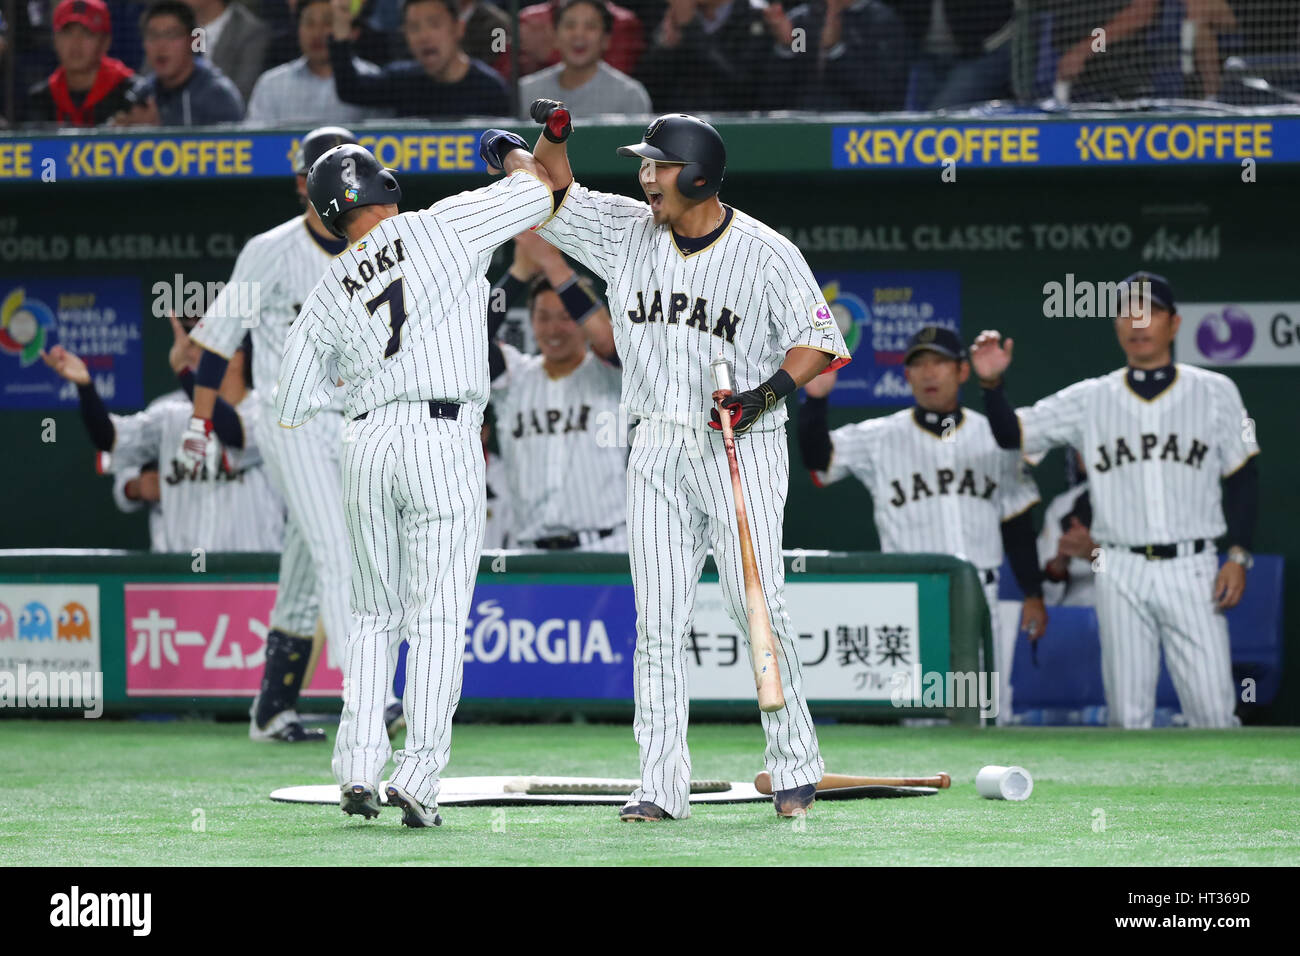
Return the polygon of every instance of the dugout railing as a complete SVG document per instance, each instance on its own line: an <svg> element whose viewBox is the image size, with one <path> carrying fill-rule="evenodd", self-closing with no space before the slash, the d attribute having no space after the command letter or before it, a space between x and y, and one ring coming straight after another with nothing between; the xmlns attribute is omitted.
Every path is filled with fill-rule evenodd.
<svg viewBox="0 0 1300 956"><path fill-rule="evenodd" d="M150 554L119 552L10 552L0 556L0 606L13 612L13 628L0 627L0 685L9 677L9 695L0 715L67 716L72 709L32 699L36 672L102 672L105 713L244 713L260 681L262 649L279 561L275 554ZM786 594L793 633L785 648L800 658L806 692L816 717L844 719L945 718L974 725L991 702L983 662L991 659L991 637L984 595L974 567L947 555L786 552ZM490 551L483 555L465 636L465 680L460 716L480 719L584 717L627 718L631 716L635 605L626 555L548 555ZM747 719L757 711L745 642L728 617L711 556L701 579L686 659L694 718ZM300 710L337 712L342 675L327 651L317 663ZM17 679L26 678L26 701L12 697Z"/></svg>

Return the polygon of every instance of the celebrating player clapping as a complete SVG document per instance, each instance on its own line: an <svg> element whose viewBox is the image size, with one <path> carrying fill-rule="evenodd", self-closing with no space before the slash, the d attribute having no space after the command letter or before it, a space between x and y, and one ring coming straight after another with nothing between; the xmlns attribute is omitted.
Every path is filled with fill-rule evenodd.
<svg viewBox="0 0 1300 956"><path fill-rule="evenodd" d="M137 481L137 495L143 497L141 471L148 463L158 462L161 468L149 482L157 481L159 508L156 528L151 520L151 537L155 551L278 551L282 542L284 506L268 480L251 428L258 415L257 393L249 387L246 346L237 351L223 378L214 409L215 467L195 466L176 455L192 411L187 393L193 389L192 367L196 350L178 320L172 315L173 343L169 351L169 362L183 388L152 402L144 411L130 415L109 414L95 388L85 361L62 346L53 346L42 358L60 377L76 385L84 423L94 448L109 455L109 471L131 473Z"/></svg>
<svg viewBox="0 0 1300 956"><path fill-rule="evenodd" d="M1007 722L1012 713L1010 676L1015 634L1004 639L998 616L998 577L1005 550L1025 598L1020 625L1033 641L1044 635L1046 620L1030 509L1038 500L1038 491L1017 451L999 449L985 416L959 404L959 390L971 373L965 350L954 332L934 325L920 329L908 344L904 370L917 404L909 410L828 430L826 397L834 383L825 375L808 384L799 420L799 442L804 461L819 487L853 475L871 492L875 521L884 553L927 552L949 554L969 560L979 570L992 622L995 655L993 665L999 676L998 721Z"/></svg>
<svg viewBox="0 0 1300 956"><path fill-rule="evenodd" d="M1152 725L1161 646L1185 716L1192 727L1237 726L1227 624L1221 611L1238 603L1244 589L1257 503L1256 440L1236 385L1225 375L1172 361L1172 348L1180 322L1170 284L1161 276L1140 272L1123 281L1129 289L1149 288L1150 311L1130 308L1115 319L1115 331L1127 365L1104 376L1081 381L1028 407L1013 411L1004 391L1004 376L1012 361L1013 343L992 330L980 334L972 350L972 365L983 386L987 415L999 445L1034 454L1060 444L1084 450L1093 514L1091 534L1102 550L1095 580L1104 683L1111 725L1148 728ZM1227 532L1229 560L1218 570L1214 540Z"/></svg>

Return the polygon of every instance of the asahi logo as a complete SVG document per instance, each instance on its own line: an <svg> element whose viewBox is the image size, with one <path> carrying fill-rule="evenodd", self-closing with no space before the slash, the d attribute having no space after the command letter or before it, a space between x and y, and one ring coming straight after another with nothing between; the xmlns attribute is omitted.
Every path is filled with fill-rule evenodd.
<svg viewBox="0 0 1300 956"><path fill-rule="evenodd" d="M1220 226L1198 226L1190 232L1175 232L1163 226L1147 241L1142 251L1142 260L1160 262L1198 260L1217 260L1220 256Z"/></svg>

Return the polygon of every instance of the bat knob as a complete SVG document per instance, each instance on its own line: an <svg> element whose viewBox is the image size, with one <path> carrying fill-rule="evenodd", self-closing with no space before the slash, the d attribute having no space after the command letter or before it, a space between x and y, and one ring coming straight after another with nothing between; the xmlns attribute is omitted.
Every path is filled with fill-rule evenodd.
<svg viewBox="0 0 1300 956"><path fill-rule="evenodd" d="M941 772L937 774L939 781L939 789L946 789L951 787L951 778L949 774L945 772Z"/></svg>

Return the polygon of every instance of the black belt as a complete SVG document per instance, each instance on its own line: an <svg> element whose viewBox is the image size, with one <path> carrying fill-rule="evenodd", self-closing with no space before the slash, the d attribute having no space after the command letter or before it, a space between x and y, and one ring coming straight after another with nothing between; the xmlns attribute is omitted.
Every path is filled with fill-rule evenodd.
<svg viewBox="0 0 1300 956"><path fill-rule="evenodd" d="M578 548L581 543L580 537L576 532L565 535L559 535L535 539L532 543L533 547L545 550L569 550ZM599 529L597 533L601 539L614 535L616 529L609 528L607 529Z"/></svg>
<svg viewBox="0 0 1300 956"><path fill-rule="evenodd" d="M1164 544L1158 545L1132 546L1127 549L1132 553L1145 556L1148 560L1174 558L1178 556L1178 544ZM1192 554L1201 554L1212 543L1204 539L1199 539L1193 542Z"/></svg>
<svg viewBox="0 0 1300 956"><path fill-rule="evenodd" d="M436 419L457 420L461 406L456 403L448 403L429 400L428 404L430 417ZM369 411L356 415L353 420L362 420L368 417Z"/></svg>
<svg viewBox="0 0 1300 956"><path fill-rule="evenodd" d="M983 572L984 582L987 585L994 584L997 580L997 571L990 569Z"/></svg>

